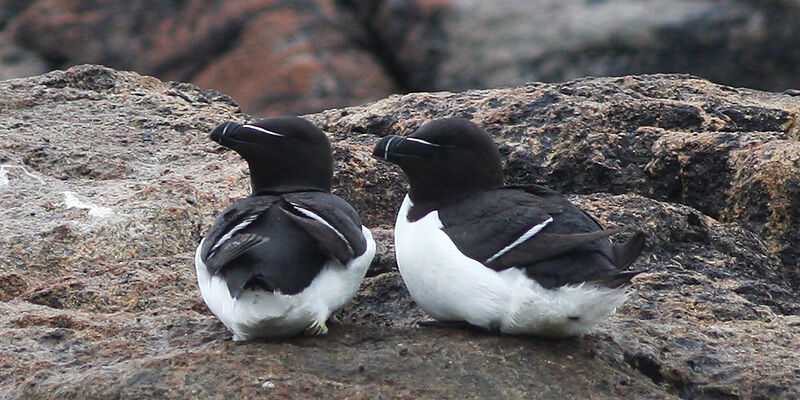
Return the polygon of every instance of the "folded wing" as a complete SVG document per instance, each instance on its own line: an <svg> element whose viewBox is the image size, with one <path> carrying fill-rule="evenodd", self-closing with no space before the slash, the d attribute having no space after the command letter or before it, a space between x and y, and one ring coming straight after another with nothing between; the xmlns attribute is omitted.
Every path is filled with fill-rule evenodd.
<svg viewBox="0 0 800 400"><path fill-rule="evenodd" d="M210 274L223 276L233 297L237 297L242 290L252 287L294 295L307 287L329 259L334 259L345 265L365 251L366 241L361 232L361 223L357 213L343 200L331 194L322 192L305 192L274 196L257 196L239 200L221 213L203 244L201 256Z"/></svg>
<svg viewBox="0 0 800 400"><path fill-rule="evenodd" d="M304 192L289 194L285 196L291 207L283 211L296 223L316 239L323 251L345 265L352 259L361 255L366 251L367 243L362 231L362 226L358 213L344 200L334 195L320 192Z"/></svg>
<svg viewBox="0 0 800 400"><path fill-rule="evenodd" d="M439 208L439 217L445 230L462 253L497 271L513 267L524 268L527 274L547 288L586 281L596 281L601 284L618 286L620 280L628 280L633 277L617 271L633 262L643 247L644 233L638 233L626 243L620 246L613 246L607 237L621 231L617 229L605 229L592 217L573 205L559 194L541 186L530 185L522 187L511 187L483 193L475 198Z"/></svg>

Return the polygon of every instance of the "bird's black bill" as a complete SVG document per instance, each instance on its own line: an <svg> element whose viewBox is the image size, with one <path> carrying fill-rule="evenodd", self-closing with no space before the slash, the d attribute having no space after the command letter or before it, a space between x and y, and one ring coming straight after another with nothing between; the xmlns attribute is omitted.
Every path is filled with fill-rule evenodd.
<svg viewBox="0 0 800 400"><path fill-rule="evenodd" d="M403 137L395 135L389 135L381 139L375 146L373 150L373 157L394 163L409 158L422 158L431 156L437 154L440 150L441 146L419 139L411 137Z"/></svg>
<svg viewBox="0 0 800 400"><path fill-rule="evenodd" d="M236 130L241 126L240 124L230 121L221 124L216 127L212 132L209 137L212 140L218 143L222 144L221 141L222 139Z"/></svg>
<svg viewBox="0 0 800 400"><path fill-rule="evenodd" d="M243 150L248 146L271 146L275 144L276 139L281 140L286 138L286 135L263 127L257 124L241 124L228 121L217 126L210 135L210 139L224 146L238 151Z"/></svg>

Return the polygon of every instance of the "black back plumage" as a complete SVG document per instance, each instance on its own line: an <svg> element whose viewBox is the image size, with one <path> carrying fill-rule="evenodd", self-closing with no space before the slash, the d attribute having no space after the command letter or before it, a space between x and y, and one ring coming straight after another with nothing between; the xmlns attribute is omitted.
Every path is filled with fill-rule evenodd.
<svg viewBox="0 0 800 400"><path fill-rule="evenodd" d="M220 214L206 237L201 250L201 257L211 275L220 275L224 278L233 297L237 297L243 289L254 287L269 291L278 291L284 294L295 294L307 287L329 259L335 259L344 265L365 252L366 242L361 230L361 221L356 211L346 202L337 196L323 192L297 192L277 195L265 194L238 200ZM326 222L310 217L302 211L311 212Z"/></svg>
<svg viewBox="0 0 800 400"><path fill-rule="evenodd" d="M625 245L613 246L608 237L620 230L605 230L595 219L572 204L558 193L538 185L503 186L500 157L496 147L487 133L468 120L449 118L427 123L409 137L386 136L376 144L373 156L398 164L410 179L409 196L413 203L407 217L413 222L436 210L444 230L462 253L495 270L523 268L527 275L547 288L590 281L615 288L626 283L637 273L618 271L633 262L643 248L644 234L638 231ZM516 243L532 228L549 220L540 231L526 240Z"/></svg>
<svg viewBox="0 0 800 400"><path fill-rule="evenodd" d="M254 288L291 295L300 292L308 286L329 260L336 260L345 265L366 251L367 246L358 214L346 201L330 193L333 165L330 143L323 132L308 121L297 117L274 117L248 124L228 122L221 124L211 132L210 139L237 152L248 162L253 196L236 201L220 214L203 242L200 255L209 273L223 277L232 296L237 298L244 289Z"/></svg>
<svg viewBox="0 0 800 400"><path fill-rule="evenodd" d="M534 279L546 289L589 281L608 286L618 286L626 283L634 275L618 272L619 268L627 267L624 260L618 260L615 249L608 237L620 230L605 230L597 221L555 192L537 185L503 187L496 190L484 191L469 199L446 204L438 207L438 214L444 230L461 252L495 270L503 270L509 268L522 268L530 278ZM507 247L523 236L530 228L551 219L543 229L530 238L501 253ZM641 251L640 247L628 250L637 254ZM641 239L637 233L633 240Z"/></svg>

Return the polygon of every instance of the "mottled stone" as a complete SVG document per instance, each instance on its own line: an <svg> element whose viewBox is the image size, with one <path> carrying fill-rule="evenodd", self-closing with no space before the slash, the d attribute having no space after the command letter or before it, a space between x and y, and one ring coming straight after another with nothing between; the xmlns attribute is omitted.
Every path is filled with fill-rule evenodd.
<svg viewBox="0 0 800 400"><path fill-rule="evenodd" d="M427 120L452 116L470 118L488 130L499 143L508 183L540 183L565 192L583 193L606 192L615 194L634 193L664 201L685 204L724 222L736 222L764 235L771 250L782 258L786 271L798 285L800 249L790 244L800 241L800 173L800 101L797 97L718 85L687 75L653 75L612 78L587 78L561 84L534 83L519 87L455 93L422 93L391 97L368 105L324 112L311 117L338 138L352 133L370 134L354 138L370 141L370 135L409 134ZM382 222L388 223L391 215L381 214ZM379 173L388 178L393 170Z"/></svg>
<svg viewBox="0 0 800 400"><path fill-rule="evenodd" d="M788 163L797 143L797 97L723 87L689 76L662 75L580 80L557 85L539 84L496 90L394 96L372 104L308 115L332 137L336 163L335 192L351 201L374 231L379 247L375 263L354 301L335 316L328 336L239 344L207 310L195 286L193 248L220 209L248 192L246 163L206 138L221 120L250 121L227 95L181 83L165 83L154 78L97 66L83 66L40 76L0 82L0 249L0 397L12 399L191 398L241 397L306 398L798 398L800 299L790 240L798 235L786 206L797 197L797 165ZM644 254L633 267L648 270L634 280L631 300L589 336L558 341L421 325L428 319L409 297L394 266L391 225L406 183L397 169L369 157L380 134L407 134L429 119L446 116L465 116L488 129L500 145L509 182L542 182L571 194L570 198L608 226L644 230L649 236Z"/></svg>

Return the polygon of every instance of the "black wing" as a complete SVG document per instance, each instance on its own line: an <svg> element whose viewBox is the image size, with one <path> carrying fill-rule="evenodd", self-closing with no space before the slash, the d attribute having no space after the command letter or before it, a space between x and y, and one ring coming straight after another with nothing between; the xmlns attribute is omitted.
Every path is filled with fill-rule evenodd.
<svg viewBox="0 0 800 400"><path fill-rule="evenodd" d="M579 229L582 225L592 226L588 222L587 218L595 223L596 229L603 229L602 225L591 215L576 207L560 194L546 187L534 184L507 186L506 189L518 189L534 195L542 197L551 202L562 205L565 209L569 211L566 216L572 221L562 225L562 231L565 226L569 230ZM615 266L620 269L624 269L631 265L642 251L644 247L646 239L646 234L641 231L635 231L633 235L624 243L618 244L612 244L612 260ZM620 230L610 230L612 234Z"/></svg>
<svg viewBox="0 0 800 400"><path fill-rule="evenodd" d="M255 196L236 201L217 216L214 224L204 239L201 251L201 257L210 275L218 274L223 267L231 261L269 238L248 232L252 231L252 224L278 202L280 198L276 196ZM242 236L247 232L248 236Z"/></svg>
<svg viewBox="0 0 800 400"><path fill-rule="evenodd" d="M541 186L533 185L524 187L511 187L482 193L474 198L439 208L439 216L444 228L461 252L497 271L513 267L524 268L528 276L535 279L545 287L554 287L591 280L601 282L618 273L615 263L615 252L608 237L620 230L604 230L597 221L557 193Z"/></svg>
<svg viewBox="0 0 800 400"><path fill-rule="evenodd" d="M560 214L563 210L561 206L518 190L496 190L482 192L475 196L438 207L438 215L444 230L462 253L474 259L485 263L503 249L513 243L533 227L547 222L554 215ZM506 268L493 268L499 270Z"/></svg>
<svg viewBox="0 0 800 400"><path fill-rule="evenodd" d="M306 192L275 196L270 195L249 197L235 202L219 216L204 242L201 251L201 256L210 274L223 275L232 296L237 297L242 290L249 287L257 287L270 291L279 291L285 294L295 294L307 287L329 259L333 257L344 264L365 251L366 243L357 214L346 202L328 193ZM354 238L352 244L346 237Z"/></svg>
<svg viewBox="0 0 800 400"><path fill-rule="evenodd" d="M350 260L361 255L366 251L367 243L362 231L362 225L358 213L344 200L330 193L318 192L298 192L285 195L284 197L292 207L286 212L296 223L317 239L321 248L328 254L343 264L347 264Z"/></svg>
<svg viewBox="0 0 800 400"><path fill-rule="evenodd" d="M567 200L563 195L544 186L533 184L521 184L519 185L510 185L505 187L506 190L521 190L527 193L541 198L551 203L559 205L563 209L568 211L562 220L563 229L566 230L597 229L603 229L602 225L591 215L580 209Z"/></svg>

